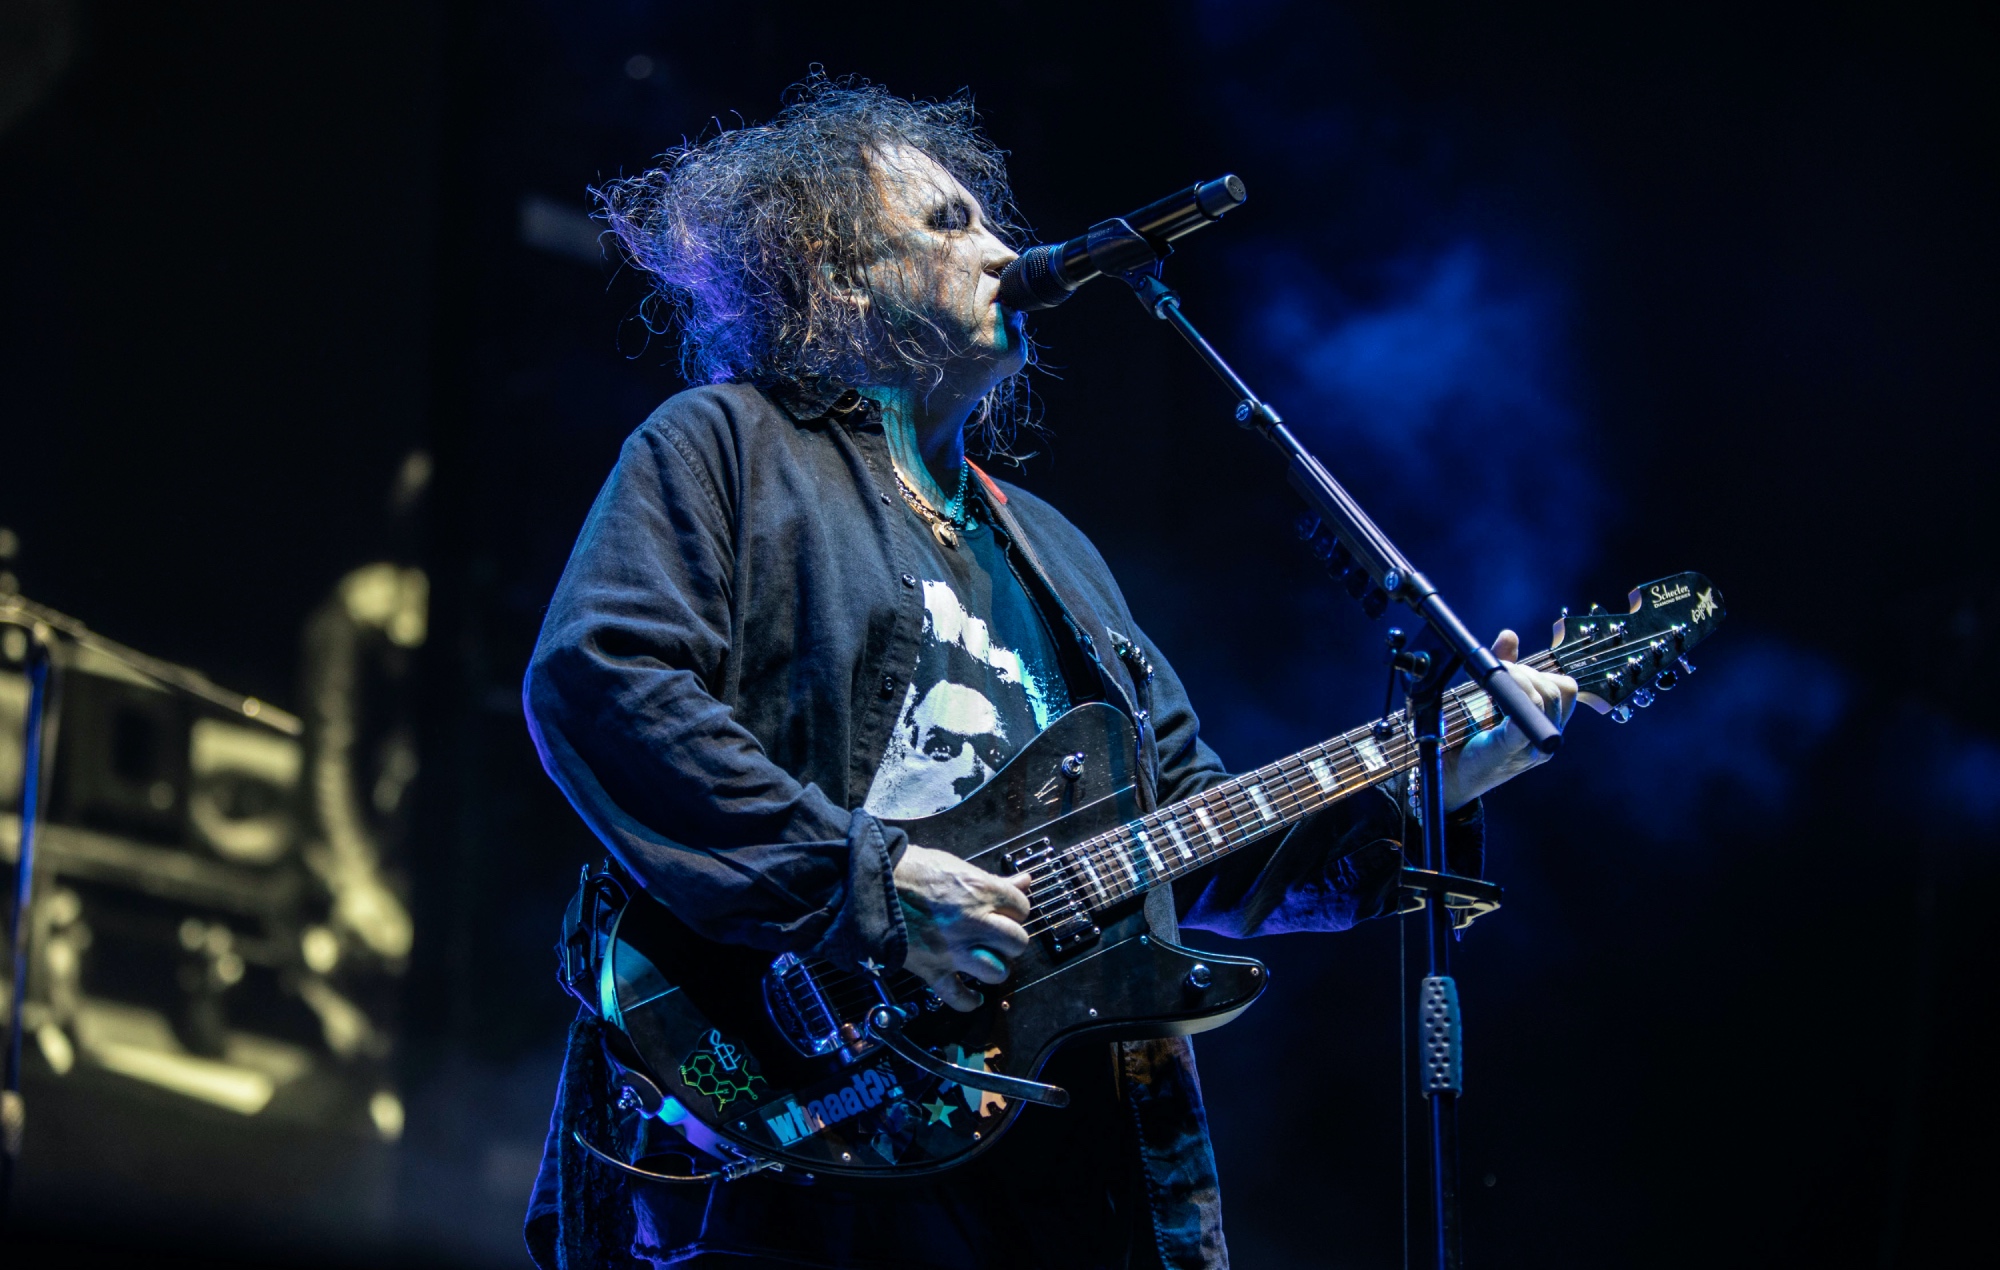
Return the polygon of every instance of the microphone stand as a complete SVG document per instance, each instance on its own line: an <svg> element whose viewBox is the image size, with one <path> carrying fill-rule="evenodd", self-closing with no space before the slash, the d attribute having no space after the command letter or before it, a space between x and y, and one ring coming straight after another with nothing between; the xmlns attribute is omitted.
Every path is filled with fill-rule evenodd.
<svg viewBox="0 0 2000 1270"><path fill-rule="evenodd" d="M1462 1043L1456 986L1448 971L1454 906L1481 913L1497 906L1498 888L1478 880L1449 874L1445 848L1442 708L1444 687L1462 665L1538 750L1553 754L1561 734L1529 700L1487 647L1474 638L1431 584L1372 521L1357 503L1183 314L1179 296L1159 279L1164 256L1128 227L1130 251L1153 257L1149 265L1118 273L1152 316L1170 324L1236 397L1235 421L1258 432L1289 457L1288 481L1319 517L1321 554L1344 566L1349 587L1372 617L1381 614L1389 597L1406 604L1423 618L1445 647L1436 667L1426 655L1396 652L1392 664L1405 674L1419 755L1414 795L1421 823L1424 869L1403 869L1402 888L1424 897L1428 967L1420 1003L1420 1085L1430 1102L1432 1185L1437 1270L1458 1270L1462 1262L1457 1149L1457 1100L1462 1090Z"/></svg>

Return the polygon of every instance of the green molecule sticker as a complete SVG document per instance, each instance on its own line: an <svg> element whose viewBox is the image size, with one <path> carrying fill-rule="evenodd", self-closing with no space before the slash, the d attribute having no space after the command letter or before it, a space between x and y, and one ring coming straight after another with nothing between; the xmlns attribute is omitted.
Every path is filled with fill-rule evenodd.
<svg viewBox="0 0 2000 1270"><path fill-rule="evenodd" d="M734 1100L742 1098L755 1103L768 1083L764 1077L751 1069L747 1057L738 1046L723 1039L718 1030L711 1030L698 1048L685 1059L679 1069L680 1080L688 1087L714 1100L718 1114Z"/></svg>

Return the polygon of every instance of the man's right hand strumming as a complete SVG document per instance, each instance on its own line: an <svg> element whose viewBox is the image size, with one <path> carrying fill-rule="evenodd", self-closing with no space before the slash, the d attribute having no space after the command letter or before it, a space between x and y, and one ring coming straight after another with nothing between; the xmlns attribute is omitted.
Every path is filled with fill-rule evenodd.
<svg viewBox="0 0 2000 1270"><path fill-rule="evenodd" d="M984 997L961 981L959 974L984 983L999 984L1008 976L1007 961L1027 950L1029 939L1021 924L1026 921L1031 907L1025 891L1030 879L1025 873L1004 879L970 864L951 853L910 844L895 869L894 880L902 904L909 950L903 965L955 1010L968 1011L978 1008Z"/></svg>

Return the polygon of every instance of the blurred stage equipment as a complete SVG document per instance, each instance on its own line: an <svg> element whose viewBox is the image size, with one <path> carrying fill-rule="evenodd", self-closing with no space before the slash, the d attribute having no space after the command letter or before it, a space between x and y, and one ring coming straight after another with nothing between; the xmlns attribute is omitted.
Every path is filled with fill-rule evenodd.
<svg viewBox="0 0 2000 1270"><path fill-rule="evenodd" d="M380 703L408 668L394 662L424 640L425 587L421 571L377 564L351 573L307 625L307 719L219 687L202 675L114 643L62 614L0 590L0 858L13 866L7 1082L10 1161L19 1142L24 1110L17 1089L25 1055L39 1056L48 1092L87 1080L97 1091L142 1086L154 1136L177 1104L381 1142L399 1137L405 1115L389 1069L395 989L412 945L411 920L384 859L415 774L414 744L400 710Z"/></svg>
<svg viewBox="0 0 2000 1270"><path fill-rule="evenodd" d="M79 0L0 0L0 133L4 133L46 99L75 59L79 43Z"/></svg>

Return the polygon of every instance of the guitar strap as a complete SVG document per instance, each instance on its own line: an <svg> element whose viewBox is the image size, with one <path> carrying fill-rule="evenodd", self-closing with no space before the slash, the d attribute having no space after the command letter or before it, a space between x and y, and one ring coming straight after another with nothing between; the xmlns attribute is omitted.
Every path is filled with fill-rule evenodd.
<svg viewBox="0 0 2000 1270"><path fill-rule="evenodd" d="M1141 811L1152 811L1158 804L1157 746L1151 724L1151 683L1154 669L1134 641L1125 637L1114 651L1124 661L1140 700L1136 704L1099 658L1091 635L1079 624L1057 590L1025 530L1008 505L1007 497L989 475L968 459L968 465L979 478L983 500L994 521L1027 566L1028 578L1023 579L1036 603L1060 618L1060 628L1066 628L1085 662L1102 686L1102 698L1124 712L1136 730L1135 765ZM1155 937L1172 942L1179 937L1172 887L1160 885L1147 893L1144 909Z"/></svg>
<svg viewBox="0 0 2000 1270"><path fill-rule="evenodd" d="M1151 667L1129 641L1122 641L1117 653L1125 660L1136 690L1146 701L1137 704L1099 658L1092 635L1077 622L999 486L983 470L968 460L968 466L979 477L987 509L1025 565L1030 577L1023 579L1036 603L1061 620L1050 623L1052 629L1067 629L1075 652L1100 684L1099 696L1123 711L1134 725L1138 739L1135 756L1135 769L1140 786L1142 810L1151 811L1157 804L1156 750L1150 738L1150 691ZM1142 677L1139 665L1146 666Z"/></svg>

